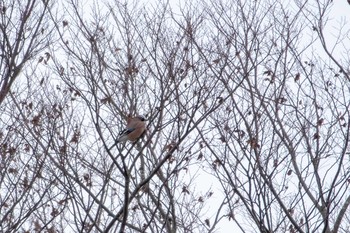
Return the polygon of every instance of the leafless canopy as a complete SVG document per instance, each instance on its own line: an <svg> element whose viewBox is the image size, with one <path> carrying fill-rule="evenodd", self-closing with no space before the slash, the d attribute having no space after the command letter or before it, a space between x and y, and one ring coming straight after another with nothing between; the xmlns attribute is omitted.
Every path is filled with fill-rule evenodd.
<svg viewBox="0 0 350 233"><path fill-rule="evenodd" d="M333 10L339 4L332 1L190 1L178 4L166 1L143 4L138 1L83 1L9 0L0 2L1 55L0 110L0 232L225 232L313 232L333 233L350 231L350 179L349 120L350 88L349 27L345 20L336 22ZM124 128L127 117L140 114L147 118L147 133L136 142L114 144L119 132Z"/></svg>

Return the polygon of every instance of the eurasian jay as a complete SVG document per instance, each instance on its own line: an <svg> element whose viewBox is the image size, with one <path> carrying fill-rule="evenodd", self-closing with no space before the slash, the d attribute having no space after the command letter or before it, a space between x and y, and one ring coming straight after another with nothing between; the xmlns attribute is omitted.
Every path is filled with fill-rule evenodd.
<svg viewBox="0 0 350 233"><path fill-rule="evenodd" d="M119 136L116 141L116 143L120 142L124 142L128 140L131 141L135 141L142 136L145 131L146 127L146 119L142 116L138 116L136 117L127 119L127 123L126 128L122 131L120 132Z"/></svg>

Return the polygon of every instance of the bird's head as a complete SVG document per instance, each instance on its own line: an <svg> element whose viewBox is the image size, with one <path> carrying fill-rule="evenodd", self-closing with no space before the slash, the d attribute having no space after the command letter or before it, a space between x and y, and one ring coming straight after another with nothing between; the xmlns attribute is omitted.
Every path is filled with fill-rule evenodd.
<svg viewBox="0 0 350 233"><path fill-rule="evenodd" d="M139 115L135 118L137 118L141 121L147 121L147 120L144 116L140 115Z"/></svg>

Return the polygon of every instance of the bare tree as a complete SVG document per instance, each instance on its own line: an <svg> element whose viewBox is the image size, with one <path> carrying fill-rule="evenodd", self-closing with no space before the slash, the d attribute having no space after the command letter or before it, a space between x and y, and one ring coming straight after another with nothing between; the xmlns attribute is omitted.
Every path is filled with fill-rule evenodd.
<svg viewBox="0 0 350 233"><path fill-rule="evenodd" d="M47 20L48 18L47 12L49 7L48 1L41 1L29 0L24 2L15 0L17 1L2 1L0 6L1 8L1 21L0 25L1 37L1 61L0 61L2 73L0 87L0 103L2 103L10 90L14 82L27 62L34 57L49 45L50 41L49 39L51 31ZM39 61L43 61L43 57L41 57Z"/></svg>
<svg viewBox="0 0 350 233"><path fill-rule="evenodd" d="M52 220L52 218L41 219L37 216L52 212L51 200L53 179L44 176L43 172L46 160L45 152L49 149L45 147L40 147L40 142L27 133L29 128L34 136L41 133L41 119L43 108L38 102L31 101L40 95L33 86L39 85L41 77L38 78L38 62L45 62L48 58L38 57L50 43L53 26L50 27L48 9L52 7L47 1L27 1L0 1L0 68L1 72L0 91L1 120L0 127L1 156L0 183L0 232L17 232L28 229L38 231Z"/></svg>
<svg viewBox="0 0 350 233"><path fill-rule="evenodd" d="M202 13L183 19L178 19L172 15L168 4L163 4L147 10L135 4L94 5L89 16L80 11L82 6L73 1L67 4L67 9L73 13L60 23L56 21L64 53L56 56L53 52L53 67L64 83L65 87L77 96L71 107L78 110L73 115L85 114L79 123L79 147L74 155L69 151L65 154L64 166L61 167L62 177L69 184L64 188L71 198L68 209L72 213L70 227L76 231L86 230L130 232L188 232L210 229L203 214L202 209L212 194L208 187L207 193L195 193L192 168L198 170L198 162L194 157L199 149L200 138L194 131L203 126L202 122L222 105L225 99L217 89L218 80L206 79L206 62L201 61L193 38L198 36L203 19ZM147 134L139 142L114 145L119 131L124 127L126 117L143 113L149 121Z"/></svg>
<svg viewBox="0 0 350 233"><path fill-rule="evenodd" d="M211 1L189 2L175 9L168 1L144 5L138 2L94 1L86 3L68 0L45 14L55 26L55 39L44 51L43 40L33 40L40 44L31 48L32 55L27 57L21 53L14 60L23 72L12 76L34 81L15 83L16 92L4 91L10 97L2 101L1 126L2 156L0 212L2 232L30 231L66 232L220 232L224 223L239 232L347 232L349 228L349 153L348 149L349 119L349 59L338 55L346 52L346 25L342 26L333 46L326 39L328 13L333 1L298 2L272 1ZM115 143L119 133L125 126L126 118L141 114L148 119L146 134L135 142ZM216 186L199 190L197 187L204 173L216 180ZM43 2L36 2L36 6L49 7ZM18 59L29 63L19 66ZM11 35L7 41L18 41ZM38 60L29 60L37 56Z"/></svg>
<svg viewBox="0 0 350 233"><path fill-rule="evenodd" d="M343 34L338 35L333 51L327 47L325 36L327 13L332 4L331 1L310 3L290 3L287 9L283 2L263 3L238 1L238 3L222 3L207 9L213 21L213 40L217 41L222 55L215 72L228 72L222 80L227 92L233 94L222 109L207 122L215 127L216 140L206 140L205 154L214 174L221 182L227 201L227 217L240 227L242 232L251 232L258 228L260 232L347 232L349 227L347 212L349 204L349 154L348 150L349 124L349 72L345 70L350 60L341 61L334 50L345 51ZM236 84L239 77L245 77L240 89L234 91L232 86ZM314 49L320 43L326 53ZM209 136L198 130L204 140ZM218 141L222 142L220 146L216 145Z"/></svg>

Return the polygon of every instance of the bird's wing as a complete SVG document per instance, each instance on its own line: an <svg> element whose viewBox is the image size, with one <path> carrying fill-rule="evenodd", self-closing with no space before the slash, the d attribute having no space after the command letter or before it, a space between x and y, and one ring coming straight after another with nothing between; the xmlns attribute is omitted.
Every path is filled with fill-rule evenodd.
<svg viewBox="0 0 350 233"><path fill-rule="evenodd" d="M122 135L127 135L134 131L136 129L134 128L127 128L125 129L119 133L120 137Z"/></svg>

